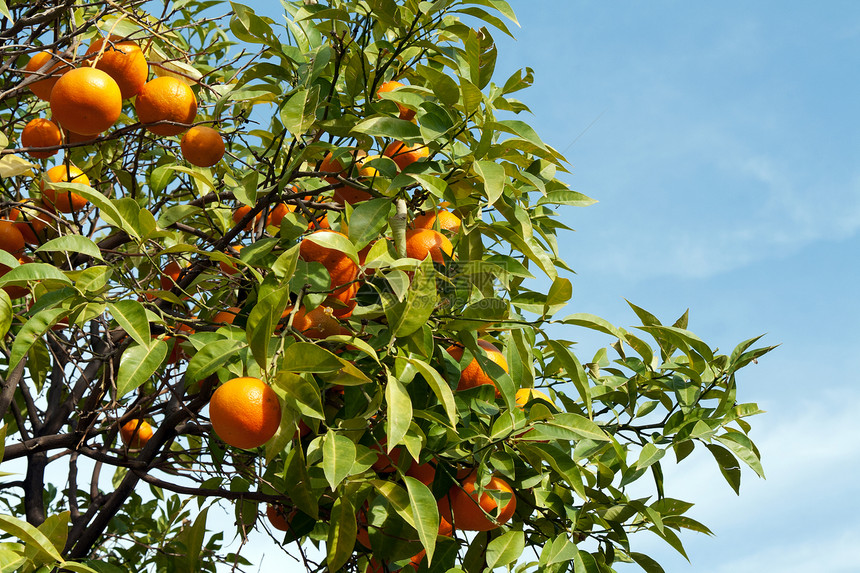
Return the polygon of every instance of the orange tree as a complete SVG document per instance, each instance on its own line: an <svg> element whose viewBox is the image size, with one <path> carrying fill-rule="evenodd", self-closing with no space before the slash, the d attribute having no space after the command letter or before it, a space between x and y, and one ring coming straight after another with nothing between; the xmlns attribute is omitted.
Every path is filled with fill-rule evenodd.
<svg viewBox="0 0 860 573"><path fill-rule="evenodd" d="M664 491L661 467L668 452L680 462L699 445L737 491L741 462L762 473L746 419L759 409L737 399L736 372L767 351L750 340L721 355L687 329L687 313L669 326L632 304L640 325L626 330L588 313L557 316L571 297L570 269L558 255L558 235L567 230L552 207L592 203L555 177L567 164L520 116L528 108L511 95L532 83L530 69L494 82L496 48L491 33L506 34L514 15L504 0L342 0L284 2L284 19L264 18L245 5L192 0L172 2L26 2L2 1L0 206L3 462L0 571L214 571L219 562L241 568L246 560L223 549L228 540L271 534L310 571L482 571L518 563L528 571L612 571L618 563L635 562L647 571L662 571L652 558L637 551L638 532L649 530L683 553L680 530L709 531L685 513L693 505ZM585 359L572 350L586 329L606 335L606 348ZM223 501L235 507L235 528L209 519L209 507Z"/></svg>

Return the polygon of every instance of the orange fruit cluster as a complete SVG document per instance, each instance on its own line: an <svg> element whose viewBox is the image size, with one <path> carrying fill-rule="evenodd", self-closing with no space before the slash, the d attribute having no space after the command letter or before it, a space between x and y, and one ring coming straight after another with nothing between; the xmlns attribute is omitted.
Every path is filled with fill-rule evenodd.
<svg viewBox="0 0 860 573"><path fill-rule="evenodd" d="M113 126L122 113L123 101L135 97L134 107L139 119L152 134L164 136L177 135L187 131L181 145L183 157L192 165L210 167L216 164L226 152L221 134L209 127L199 125L189 129L197 114L197 98L187 83L173 77L157 77L147 82L150 67L138 43L118 36L97 38L89 47L77 67L56 57L52 52L42 51L30 58L23 71L28 87L37 97L50 103L52 119L38 118L28 123L23 132L21 143L31 157L43 159L54 155L64 139L69 144L90 141Z"/></svg>

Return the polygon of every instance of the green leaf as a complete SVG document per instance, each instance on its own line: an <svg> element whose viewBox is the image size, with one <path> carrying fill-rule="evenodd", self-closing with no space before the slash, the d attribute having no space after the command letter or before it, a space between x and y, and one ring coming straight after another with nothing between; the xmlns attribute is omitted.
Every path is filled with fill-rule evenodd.
<svg viewBox="0 0 860 573"><path fill-rule="evenodd" d="M392 482L380 480L370 480L370 484L383 496L384 496L391 506L406 523L417 530L408 492L401 486Z"/></svg>
<svg viewBox="0 0 860 573"><path fill-rule="evenodd" d="M356 458L356 448L351 439L331 430L324 435L322 449L322 466L324 474L333 491L350 473Z"/></svg>
<svg viewBox="0 0 860 573"><path fill-rule="evenodd" d="M590 419L593 415L592 408L592 403L588 378L581 364L573 352L572 352L560 342L555 340L548 340L547 343L552 350L555 356L561 363L577 390L585 405Z"/></svg>
<svg viewBox="0 0 860 573"><path fill-rule="evenodd" d="M208 506L195 519L194 524L190 527L183 527L176 539L181 542L184 551L176 557L178 571L183 571L187 573L198 573L201 569L201 554L206 532L206 523L208 515Z"/></svg>
<svg viewBox="0 0 860 573"><path fill-rule="evenodd" d="M313 492L304 455L302 448L293 448L288 456L284 476L284 481L286 492L298 509L314 519L318 519L318 501Z"/></svg>
<svg viewBox="0 0 860 573"><path fill-rule="evenodd" d="M741 470L738 462L731 452L721 446L714 444L705 444L717 462L723 476L738 496L739 494L740 483L741 477Z"/></svg>
<svg viewBox="0 0 860 573"><path fill-rule="evenodd" d="M650 466L662 458L665 454L665 450L657 448L654 444L649 442L642 449L638 460L636 464L637 469L641 470Z"/></svg>
<svg viewBox="0 0 860 573"><path fill-rule="evenodd" d="M428 364L420 360L413 358L405 358L409 363L416 368L423 378L430 386L439 401L442 405L447 415L452 427L456 426L458 416L453 394L451 389L439 373Z"/></svg>
<svg viewBox="0 0 860 573"><path fill-rule="evenodd" d="M574 557L574 573L599 573L604 570L599 568L593 555L583 550L579 550Z"/></svg>
<svg viewBox="0 0 860 573"><path fill-rule="evenodd" d="M135 224L124 217L122 213L116 206L113 201L109 199L91 187L77 183L52 183L51 186L61 191L71 191L80 195L85 198L98 208L102 219L110 225L125 231L131 236L137 239L141 238L137 232Z"/></svg>
<svg viewBox="0 0 860 573"><path fill-rule="evenodd" d="M117 376L117 395L121 397L136 389L148 380L158 369L163 363L168 354L169 344L163 340L158 340L148 346L144 346L136 344L129 347L123 352Z"/></svg>
<svg viewBox="0 0 860 573"><path fill-rule="evenodd" d="M563 319L562 323L581 326L611 335L623 340L626 338L623 332L604 319L588 313L576 313Z"/></svg>
<svg viewBox="0 0 860 573"><path fill-rule="evenodd" d="M344 362L331 352L322 347L312 343L302 342L298 342L289 346L284 353L283 364L285 368L292 372L320 373L337 371L344 367Z"/></svg>
<svg viewBox="0 0 860 573"><path fill-rule="evenodd" d="M421 135L419 127L412 122L388 116L378 116L368 118L359 122L353 127L350 132L369 135L375 137L389 138L410 143L414 140L420 139Z"/></svg>
<svg viewBox="0 0 860 573"><path fill-rule="evenodd" d="M474 163L475 172L484 182L484 188L487 199L489 205L494 205L499 198L503 194L507 177L503 166L491 161L478 161Z"/></svg>
<svg viewBox="0 0 860 573"><path fill-rule="evenodd" d="M440 520L436 499L430 489L423 483L417 479L409 476L403 476L409 498L411 510L415 521L415 528L426 551L428 565L432 562Z"/></svg>
<svg viewBox="0 0 860 573"><path fill-rule="evenodd" d="M11 325L14 312L11 300L8 294L5 290L0 290L0 339L4 339Z"/></svg>
<svg viewBox="0 0 860 573"><path fill-rule="evenodd" d="M753 443L747 436L739 432L731 430L722 435L715 436L715 439L724 445L742 461L755 471L759 477L764 478L763 468Z"/></svg>
<svg viewBox="0 0 860 573"><path fill-rule="evenodd" d="M43 244L37 248L35 252L55 251L73 253L80 253L94 258L99 260L103 260L100 249L93 241L86 237L79 235L72 234L53 239Z"/></svg>
<svg viewBox="0 0 860 573"><path fill-rule="evenodd" d="M6 515L0 515L0 529L24 542L26 545L34 547L38 550L38 554L52 561L62 562L63 560L61 555L51 542L49 538L35 527L25 521Z"/></svg>
<svg viewBox="0 0 860 573"><path fill-rule="evenodd" d="M347 495L340 495L332 507L327 539L327 567L329 571L339 571L352 555L356 540L357 526L354 507Z"/></svg>
<svg viewBox="0 0 860 573"><path fill-rule="evenodd" d="M190 360L186 369L185 375L188 382L195 382L203 379L214 373L225 364L238 355L239 351L248 345L240 340L230 339L222 339L208 343L195 353Z"/></svg>
<svg viewBox="0 0 860 573"><path fill-rule="evenodd" d="M42 263L28 263L13 268L7 273L0 278L0 287L12 284L12 285L23 286L30 282L55 281L68 285L73 284L69 277L53 265Z"/></svg>
<svg viewBox="0 0 860 573"><path fill-rule="evenodd" d="M436 281L432 258L428 255L421 263L415 273L407 292L406 300L386 308L386 312L391 330L399 337L409 336L424 326L436 307L437 299Z"/></svg>
<svg viewBox="0 0 860 573"><path fill-rule="evenodd" d="M323 247L341 252L346 255L358 265L359 259L355 245L345 236L336 232L324 231L309 234L302 240L311 242Z"/></svg>
<svg viewBox="0 0 860 573"><path fill-rule="evenodd" d="M549 192L538 200L537 205L551 204L560 205L565 205L583 207L597 203L597 201L581 193L567 189Z"/></svg>
<svg viewBox="0 0 860 573"><path fill-rule="evenodd" d="M543 315L552 315L566 305L572 296L572 284L570 280L562 277L557 277L553 282L547 294L546 300L543 311Z"/></svg>
<svg viewBox="0 0 860 573"><path fill-rule="evenodd" d="M296 91L290 98L280 111L280 118L287 130L296 138L300 137L313 125L316 120L316 110L319 100L319 86L315 86L310 89L306 89L302 88Z"/></svg>
<svg viewBox="0 0 860 573"><path fill-rule="evenodd" d="M649 556L641 553L634 552L630 552L629 555L646 573L665 573L661 566Z"/></svg>
<svg viewBox="0 0 860 573"><path fill-rule="evenodd" d="M350 217L349 224L349 238L357 249L361 249L379 236L383 228L387 225L392 207L391 199L379 198L362 202L357 205Z"/></svg>
<svg viewBox="0 0 860 573"><path fill-rule="evenodd" d="M284 399L291 408L303 415L319 419L325 419L320 390L313 381L289 372L281 371L275 375L275 387L283 392Z"/></svg>
<svg viewBox="0 0 860 573"><path fill-rule="evenodd" d="M142 346L147 347L151 345L152 341L150 327L146 311L142 304L135 300L123 300L108 304L109 311L120 327L124 329L135 342Z"/></svg>
<svg viewBox="0 0 860 573"><path fill-rule="evenodd" d="M50 328L57 323L60 318L68 314L67 309L57 308L42 310L34 315L22 326L13 342L8 364L9 369L15 368L22 359L26 356L30 349L37 340L41 339ZM9 274L18 269L13 269Z"/></svg>
<svg viewBox="0 0 860 573"><path fill-rule="evenodd" d="M609 437L598 425L584 417L574 413L559 413L543 424L550 426L555 426L566 429L583 438L598 441L610 441Z"/></svg>
<svg viewBox="0 0 860 573"><path fill-rule="evenodd" d="M385 398L387 405L387 415L386 424L387 446L389 450L401 442L411 424L413 415L412 403L408 393L403 383L395 377L389 375L385 391Z"/></svg>
<svg viewBox="0 0 860 573"><path fill-rule="evenodd" d="M518 559L521 555L525 547L525 537L523 531L511 530L494 539L488 544L486 557L487 561L487 568L491 570L507 565Z"/></svg>
<svg viewBox="0 0 860 573"><path fill-rule="evenodd" d="M251 349L253 357L261 368L266 368L268 359L269 343L276 327L289 301L289 290L285 288L275 288L260 300L250 312L246 327L247 339Z"/></svg>

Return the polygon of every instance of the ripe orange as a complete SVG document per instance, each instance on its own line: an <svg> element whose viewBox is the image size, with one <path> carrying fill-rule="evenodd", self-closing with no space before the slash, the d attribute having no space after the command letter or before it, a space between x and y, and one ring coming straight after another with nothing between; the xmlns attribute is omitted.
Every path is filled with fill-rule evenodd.
<svg viewBox="0 0 860 573"><path fill-rule="evenodd" d="M125 423L120 429L120 433L123 443L131 449L139 449L143 448L152 436L154 432L152 426L146 421L138 419L132 419Z"/></svg>
<svg viewBox="0 0 860 573"><path fill-rule="evenodd" d="M283 219L287 214L296 210L296 206L291 204L279 203L271 208L267 217L266 226L280 227Z"/></svg>
<svg viewBox="0 0 860 573"><path fill-rule="evenodd" d="M171 261L166 265L162 271L162 274L160 278L160 283L162 290L169 291L178 283L179 278L184 268L190 267L190 263L185 263L184 267L180 265L177 261Z"/></svg>
<svg viewBox="0 0 860 573"><path fill-rule="evenodd" d="M480 385L491 385L495 387L495 382L480 366L477 359L473 358L471 362L462 370L457 390L463 390L476 387ZM485 350L488 358L503 368L508 373L508 365L504 356L498 348L491 343L483 340L477 340L478 346ZM459 346L451 346L446 350L455 360L460 361L464 353L464 349ZM498 389L496 389L496 396L500 395Z"/></svg>
<svg viewBox="0 0 860 573"><path fill-rule="evenodd" d="M401 141L395 141L388 145L383 152L384 155L389 157L393 160L400 170L404 170L405 168L419 160L429 156L429 149L426 145L419 143L410 146Z"/></svg>
<svg viewBox="0 0 860 573"><path fill-rule="evenodd" d="M260 379L251 377L241 377L230 380L217 388L210 401L209 412L213 429L220 439L231 446L243 449L254 449L266 443L277 432L281 418L281 407L275 391Z"/></svg>
<svg viewBox="0 0 860 573"><path fill-rule="evenodd" d="M242 310L238 307L229 307L226 310L217 312L212 318L212 322L216 324L225 324L232 325L236 317Z"/></svg>
<svg viewBox="0 0 860 573"><path fill-rule="evenodd" d="M371 199L373 196L366 191L347 185L342 185L344 186L335 189L332 200L336 203L342 206L347 203L353 205L359 202Z"/></svg>
<svg viewBox="0 0 860 573"><path fill-rule="evenodd" d="M292 328L301 333L308 338L313 339L323 339L333 335L350 333L332 315L332 308L324 306L319 306L308 312L303 306L298 310L293 319ZM281 317L283 318L288 317L293 308L288 308Z"/></svg>
<svg viewBox="0 0 860 573"><path fill-rule="evenodd" d="M350 288L349 283L355 280L358 274L358 265L342 252L318 244L306 237L301 241L299 249L299 257L303 260L309 262L319 262L327 269L330 275L330 287L335 295L339 294ZM330 230L318 230L311 234L317 237L323 237L327 234L338 234L345 237L342 233Z"/></svg>
<svg viewBox="0 0 860 573"><path fill-rule="evenodd" d="M252 207L247 205L242 205L234 211L232 218L234 222L238 224L247 214L251 211ZM253 219L249 220L247 224L245 225L244 230L249 231L255 228L260 220L263 212L258 212Z"/></svg>
<svg viewBox="0 0 860 573"><path fill-rule="evenodd" d="M548 395L538 390L531 388L523 388L518 390L515 395L515 401L520 409L524 409L526 404L530 401L540 399L552 405L552 401Z"/></svg>
<svg viewBox="0 0 860 573"><path fill-rule="evenodd" d="M349 158L349 154L340 153L341 159L335 158L329 151L320 164L319 171L321 172L334 174L323 178L330 184L337 184L339 181L335 175L348 176L352 176L356 173L351 170L353 160ZM357 149L350 151L356 165L360 164L363 159L367 155L365 151ZM345 166L343 162L347 162Z"/></svg>
<svg viewBox="0 0 860 573"><path fill-rule="evenodd" d="M437 212L427 212L416 217L413 221L413 228L417 229L421 228L426 229L435 229L437 222L440 230L447 231L454 234L458 233L461 225L461 219L449 211L445 210L441 210Z"/></svg>
<svg viewBox="0 0 860 573"><path fill-rule="evenodd" d="M226 263L219 260L219 266L222 272L223 273L228 276L231 276L239 272L239 271L235 263ZM231 248L238 252L240 252L243 247L240 245L235 245ZM228 254L231 258L235 259L236 258Z"/></svg>
<svg viewBox="0 0 860 573"><path fill-rule="evenodd" d="M43 148L60 146L62 143L62 134L58 125L53 121L43 118L35 118L26 124L22 131L21 140L21 146L26 147ZM44 159L56 154L58 150L49 150L39 151L33 150L26 153L32 157L39 159Z"/></svg>
<svg viewBox="0 0 860 573"><path fill-rule="evenodd" d="M492 477L479 498L476 488L476 473L472 472L465 478L460 486L454 485L444 497L438 502L440 517L458 529L472 531L487 531L495 529L510 520L516 508L516 500L511 487L506 481L497 477ZM500 510L495 499L488 494L486 490L494 490L509 493L511 497ZM495 521L486 516L484 510L494 517Z"/></svg>
<svg viewBox="0 0 860 573"><path fill-rule="evenodd" d="M52 53L49 51L43 51L32 56L24 68L25 72L24 76L38 75L39 77L48 76L44 78L28 85L29 89L40 99L44 101L50 101L51 92L59 77L71 67L64 62L58 61L48 68L43 68L52 59Z"/></svg>
<svg viewBox="0 0 860 573"><path fill-rule="evenodd" d="M184 159L193 165L201 167L211 167L218 163L225 153L225 144L219 132L209 127L200 125L190 128L184 135L181 141L181 150Z"/></svg>
<svg viewBox="0 0 860 573"><path fill-rule="evenodd" d="M136 42L129 40L122 40L121 36L111 35L108 45L106 45L94 68L104 71L114 79L120 89L122 100L135 96L140 92L148 77L148 66L145 56ZM105 38L98 38L88 49L84 57L93 62L105 43Z"/></svg>
<svg viewBox="0 0 860 573"><path fill-rule="evenodd" d="M382 84L377 91L377 96L381 96L382 93L393 91L405 85L397 81L387 81ZM400 119L411 121L414 117L416 113L415 111L410 109L399 103L395 102L398 108Z"/></svg>
<svg viewBox="0 0 860 573"><path fill-rule="evenodd" d="M67 129L81 135L94 135L103 132L112 126L120 116L122 105L122 96L118 85L106 72L93 68L83 67L68 71L55 84L50 96L50 106L54 119Z"/></svg>
<svg viewBox="0 0 860 573"><path fill-rule="evenodd" d="M98 134L92 135L84 135L72 132L68 130L64 130L64 134L65 140L67 144L77 144L88 143L93 141L98 138Z"/></svg>
<svg viewBox="0 0 860 573"><path fill-rule="evenodd" d="M8 285L3 287L11 299L22 298L30 293L29 289L24 287L12 285ZM0 264L0 277L2 277L12 269L5 264ZM25 264L33 262L32 259L24 255L23 255L18 259L20 264Z"/></svg>
<svg viewBox="0 0 860 573"><path fill-rule="evenodd" d="M20 233L15 227L13 222L4 219L0 221L0 249L4 250L18 257L23 252L25 245L24 240Z"/></svg>
<svg viewBox="0 0 860 573"><path fill-rule="evenodd" d="M429 487L433 482L435 478L436 468L434 463L428 462L421 464L413 460L412 464L406 472L407 476L413 477Z"/></svg>
<svg viewBox="0 0 860 573"><path fill-rule="evenodd" d="M453 253L453 246L449 239L437 231L430 229L414 229L406 231L406 252L408 257L417 259L424 260L429 254L434 262L444 264L443 252L450 257Z"/></svg>
<svg viewBox="0 0 860 573"><path fill-rule="evenodd" d="M284 506L277 504L279 505L268 504L266 512L268 518L271 524L275 529L286 532L290 530L290 525L289 520L290 514Z"/></svg>
<svg viewBox="0 0 860 573"><path fill-rule="evenodd" d="M377 460L372 466L373 470L380 473L391 473L396 471L396 467L399 463L402 450L401 446L397 446L390 451L392 452L387 452L386 444L387 440L382 438L379 445L374 443L370 448L378 451Z"/></svg>
<svg viewBox="0 0 860 573"><path fill-rule="evenodd" d="M21 209L13 209L10 213L10 220L13 220L15 228L19 231L27 244L38 245L43 241L44 232L48 224L46 215L33 209L22 206ZM31 202L31 198L24 201Z"/></svg>
<svg viewBox="0 0 860 573"><path fill-rule="evenodd" d="M145 126L147 130L154 134L166 136L177 135L188 129L188 124L192 123L197 113L197 103L195 95L189 86L183 82L175 78L167 76L162 76L149 81L143 86L135 101L135 108L139 121L144 124L150 124L162 121L174 122L187 125L162 124Z"/></svg>
<svg viewBox="0 0 860 573"><path fill-rule="evenodd" d="M44 205L51 210L55 210L65 213L70 213L81 210L88 204L88 200L76 193L68 191L62 191L46 186L43 180L40 184ZM72 182L90 186L90 180L81 170L74 165L70 165L67 170L66 165L58 165L53 167L46 172L46 177L49 182L57 183Z"/></svg>

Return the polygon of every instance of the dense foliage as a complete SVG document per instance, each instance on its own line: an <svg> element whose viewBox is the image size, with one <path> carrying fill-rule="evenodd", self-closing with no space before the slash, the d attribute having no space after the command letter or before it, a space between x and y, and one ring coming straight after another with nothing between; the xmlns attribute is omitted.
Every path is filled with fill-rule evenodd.
<svg viewBox="0 0 860 573"><path fill-rule="evenodd" d="M245 5L193 0L164 3L0 0L2 51L0 166L3 218L20 221L21 211L48 223L22 255L9 247L0 252L0 329L3 333L0 400L5 441L0 528L9 535L0 548L0 571L159 571L215 571L219 563L243 569L244 558L221 550L231 540L271 534L310 571L451 570L474 572L506 566L532 571L613 571L618 562L636 562L646 571L662 571L653 559L637 551L637 532L649 530L683 553L681 529L709 533L662 484L664 455L683 461L697 446L709 450L728 483L738 491L741 462L762 473L746 419L760 410L737 400L737 372L767 351L750 340L721 355L687 329L687 313L669 326L632 304L641 325L626 330L585 312L559 318L573 291L557 241L568 229L552 208L559 205L588 206L592 201L556 178L568 164L523 119L529 109L511 95L531 85L531 69L494 81L496 50L492 34L507 34L515 16L503 0L335 0L284 3L284 18L267 19ZM149 77L177 77L191 86L199 105L194 123L215 128L226 142L226 156L210 169L184 162L179 136L156 135L139 123L133 100L125 100L117 123L93 141L63 142L48 159L33 159L21 141L22 130L34 117L49 118L51 106L28 89L40 76L22 73L32 55L51 49L68 66L87 65L83 55L95 39L112 35L136 41L149 61ZM207 406L216 387L234 377L260 378L275 390L282 410L278 431L263 447L245 450L226 445L211 428ZM503 506L514 496L517 507L509 522L473 534L454 524L453 534L440 532L440 512L471 471L478 488ZM454 248L410 258L416 220L444 209L461 221L454 232L436 227ZM90 182L57 183L47 189L83 196L86 206L64 215L42 203L46 169L64 163L79 166ZM360 266L345 298L334 283L332 266L301 252L300 241L313 234L312 243ZM584 328L605 334L608 346L592 357L576 356L575 341ZM129 447L119 437L121 426L140 417L153 425L153 437ZM236 528L226 531L208 520L210 504L223 500L235 504ZM461 373L473 361L494 383L459 390ZM412 163L385 151L393 141L418 146ZM328 327L297 327L318 306ZM287 532L272 530L266 504L281 512ZM651 497L628 496L633 482L650 482ZM313 542L326 557L318 564L303 549ZM412 476L427 463L435 472L428 480ZM503 361L484 352L488 341L501 351ZM513 490L487 488L492 476ZM380 92L393 79L405 86ZM229 321L217 313L235 307Z"/></svg>

